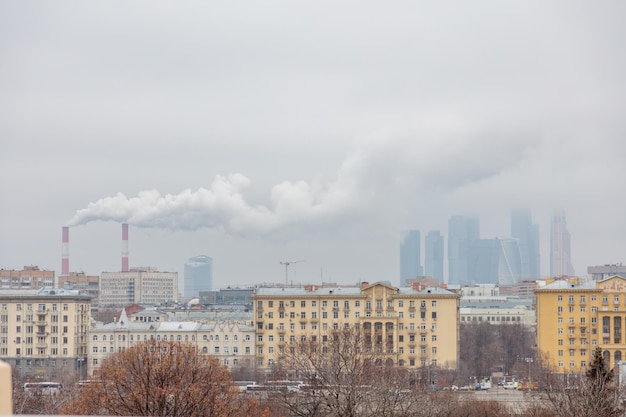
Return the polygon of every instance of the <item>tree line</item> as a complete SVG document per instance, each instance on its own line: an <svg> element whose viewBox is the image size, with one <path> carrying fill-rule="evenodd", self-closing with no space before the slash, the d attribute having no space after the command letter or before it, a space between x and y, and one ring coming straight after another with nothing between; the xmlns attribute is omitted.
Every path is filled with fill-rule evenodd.
<svg viewBox="0 0 626 417"><path fill-rule="evenodd" d="M594 416L618 417L626 415L621 404L621 393L599 349L595 353L586 376L566 378L542 368L541 358L533 357L533 362L525 361L533 355L532 336L523 326L478 324L462 326L461 364L455 372L449 372L432 367L413 370L385 365L386 353L366 343L360 330L353 328L330 329L324 343L307 338L290 343L281 355L275 368L265 378L271 381L289 380L302 382L297 389L275 389L259 395L243 393L234 385L229 370L212 356L200 353L195 346L186 343L150 340L111 355L88 384L71 386L53 398L24 393L16 376L14 391L14 413L19 414L52 414L191 417L209 416L237 417L241 416L360 417L500 416L506 417L520 414L537 417L553 417ZM486 376L494 372L522 372L527 369L533 372L541 389L532 396L524 397L523 410L495 401L483 401L472 395L440 390L443 383L450 384L475 376ZM438 390L433 391L433 382L439 384Z"/></svg>

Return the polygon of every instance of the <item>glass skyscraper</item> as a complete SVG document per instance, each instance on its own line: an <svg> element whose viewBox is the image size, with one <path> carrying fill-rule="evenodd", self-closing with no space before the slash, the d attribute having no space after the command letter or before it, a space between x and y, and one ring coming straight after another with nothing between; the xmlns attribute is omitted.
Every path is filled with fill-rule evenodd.
<svg viewBox="0 0 626 417"><path fill-rule="evenodd" d="M425 239L425 260L424 264L425 268L425 275L437 279L441 282L443 282L444 276L444 238L438 230L436 231L429 231Z"/></svg>
<svg viewBox="0 0 626 417"><path fill-rule="evenodd" d="M419 230L410 230L405 233L400 246L400 286L405 286L405 280L408 278L415 278L423 275L421 261L421 235Z"/></svg>
<svg viewBox="0 0 626 417"><path fill-rule="evenodd" d="M526 209L518 208L511 211L511 236L519 240L519 247L521 258L521 279L540 279L540 256L539 233L539 226L532 223L532 218L530 210Z"/></svg>
<svg viewBox="0 0 626 417"><path fill-rule="evenodd" d="M457 284L470 282L469 263L469 251L475 241L479 239L479 221L478 217L469 217L458 215L450 217L448 224L448 283L453 284Z"/></svg>
<svg viewBox="0 0 626 417"><path fill-rule="evenodd" d="M205 255L200 255L191 258L185 263L184 270L184 289L183 298L187 300L193 298L198 297L200 291L210 291L212 288L212 258Z"/></svg>
<svg viewBox="0 0 626 417"><path fill-rule="evenodd" d="M552 277L571 276L575 275L571 260L571 248L570 235L566 225L565 212L562 210L556 210L552 216L551 227L550 269L550 274Z"/></svg>

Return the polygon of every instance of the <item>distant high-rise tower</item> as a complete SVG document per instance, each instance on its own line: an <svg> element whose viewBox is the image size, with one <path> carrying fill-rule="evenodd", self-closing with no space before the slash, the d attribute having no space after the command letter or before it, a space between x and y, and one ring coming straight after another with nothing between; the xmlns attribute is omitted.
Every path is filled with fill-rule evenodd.
<svg viewBox="0 0 626 417"><path fill-rule="evenodd" d="M184 299L189 299L198 297L200 291L208 291L212 290L212 258L203 255L190 258L185 264L184 269Z"/></svg>
<svg viewBox="0 0 626 417"><path fill-rule="evenodd" d="M575 275L573 267L571 263L571 250L570 235L566 225L565 214L563 210L555 210L552 216L551 227L550 269L550 274L552 277L571 276Z"/></svg>
<svg viewBox="0 0 626 417"><path fill-rule="evenodd" d="M403 240L400 247L400 286L404 286L406 278L415 278L423 275L422 271L420 245L421 235L419 230L410 230L405 233Z"/></svg>
<svg viewBox="0 0 626 417"><path fill-rule="evenodd" d="M425 275L437 279L442 283L444 278L443 272L444 258L444 238L438 230L436 231L429 231L425 239Z"/></svg>
<svg viewBox="0 0 626 417"><path fill-rule="evenodd" d="M540 276L540 258L539 235L539 226L532 223L532 218L530 210L518 208L511 211L511 237L518 239L521 258L521 279L538 279Z"/></svg>
<svg viewBox="0 0 626 417"><path fill-rule="evenodd" d="M455 284L470 282L468 257L470 248L475 241L479 239L479 219L476 217L468 217L457 215L451 217L448 224L448 283Z"/></svg>
<svg viewBox="0 0 626 417"><path fill-rule="evenodd" d="M469 283L510 285L518 282L521 275L521 258L518 239L511 238L505 239L493 238L491 239L478 239L473 242L468 253L468 267Z"/></svg>

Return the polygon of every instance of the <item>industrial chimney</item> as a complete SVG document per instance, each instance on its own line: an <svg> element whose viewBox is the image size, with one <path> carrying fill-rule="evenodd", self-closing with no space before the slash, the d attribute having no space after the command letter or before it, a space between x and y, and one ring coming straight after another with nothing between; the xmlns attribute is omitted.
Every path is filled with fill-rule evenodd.
<svg viewBox="0 0 626 417"><path fill-rule="evenodd" d="M122 263L121 272L129 272L129 263L128 258L129 254L128 241L128 224L124 223L122 226Z"/></svg>
<svg viewBox="0 0 626 417"><path fill-rule="evenodd" d="M65 225L62 229L62 265L61 276L69 276L69 227Z"/></svg>

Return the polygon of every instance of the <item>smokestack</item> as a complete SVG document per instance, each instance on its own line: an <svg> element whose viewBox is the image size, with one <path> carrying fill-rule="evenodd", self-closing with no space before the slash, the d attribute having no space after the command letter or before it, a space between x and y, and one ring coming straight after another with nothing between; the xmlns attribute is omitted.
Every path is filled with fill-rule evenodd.
<svg viewBox="0 0 626 417"><path fill-rule="evenodd" d="M62 229L62 265L61 276L69 276L69 227L65 225Z"/></svg>
<svg viewBox="0 0 626 417"><path fill-rule="evenodd" d="M121 272L129 272L129 265L128 258L129 254L128 243L128 224L124 223L122 226L122 267Z"/></svg>

